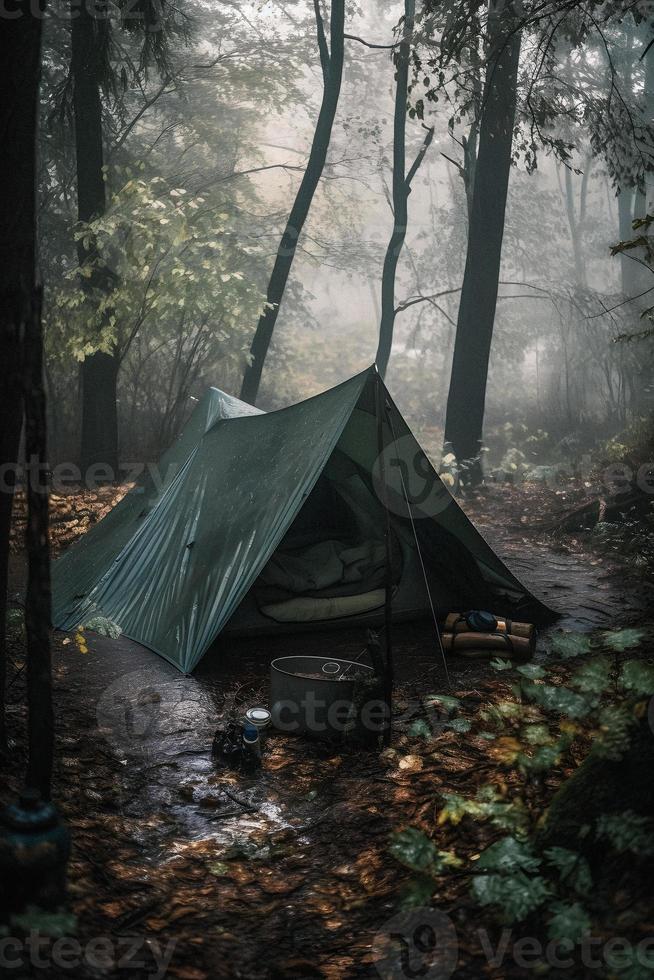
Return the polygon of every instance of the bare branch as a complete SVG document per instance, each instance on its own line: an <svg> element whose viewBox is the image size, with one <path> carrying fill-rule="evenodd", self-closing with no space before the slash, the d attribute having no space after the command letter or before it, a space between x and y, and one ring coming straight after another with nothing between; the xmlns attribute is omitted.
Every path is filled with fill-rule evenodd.
<svg viewBox="0 0 654 980"><path fill-rule="evenodd" d="M203 191L217 184L243 176L277 169L281 169L287 171L304 171L305 167L296 165L286 164L270 164L233 172L213 179L201 186L200 190Z"/></svg>
<svg viewBox="0 0 654 980"><path fill-rule="evenodd" d="M407 190L410 190L412 182L423 161L427 151L433 140L434 134L434 127L429 128L423 125L423 128L427 131L420 150L406 177L405 183Z"/></svg>
<svg viewBox="0 0 654 980"><path fill-rule="evenodd" d="M173 79L171 75L167 75L162 84L152 97L145 102L124 130L111 149L111 155L122 146L134 128L146 112L150 108L157 102L162 95L169 94L166 90Z"/></svg>
<svg viewBox="0 0 654 980"><path fill-rule="evenodd" d="M446 310L432 299L428 300L430 305L434 307L437 311L441 313L444 318L449 322L452 327L456 328L456 321L448 314Z"/></svg>
<svg viewBox="0 0 654 980"><path fill-rule="evenodd" d="M405 311L406 309L423 302L432 302L440 298L461 292L461 287L456 287L433 294L427 295L420 294L405 301L396 307L396 313ZM519 286L532 289L545 294L542 298L551 298L551 294L549 290L529 283L516 281L500 281L499 285L515 286ZM520 296L503 296L498 298L506 299L511 298L528 298Z"/></svg>
<svg viewBox="0 0 654 980"><path fill-rule="evenodd" d="M463 175L465 174L465 169L463 165L459 163L455 160L442 151L441 150L441 155L449 162L455 166L459 172Z"/></svg>
<svg viewBox="0 0 654 980"><path fill-rule="evenodd" d="M428 296L421 295L407 300L397 306L395 312L398 313L406 310L413 306L423 302L431 302L435 300L446 296L455 294L461 292L461 287L451 288Z"/></svg>
<svg viewBox="0 0 654 980"><path fill-rule="evenodd" d="M378 50L393 50L397 47L399 42L394 43L389 45L385 45L373 43L367 41L361 37L349 34L345 34L344 36L346 40L350 40L358 42L368 48Z"/></svg>
<svg viewBox="0 0 654 980"><path fill-rule="evenodd" d="M608 308L604 308L602 312L596 314L588 315L585 319L594 319L605 315L633 302L654 291L654 286L653 286L636 295L629 297L612 307Z"/></svg>

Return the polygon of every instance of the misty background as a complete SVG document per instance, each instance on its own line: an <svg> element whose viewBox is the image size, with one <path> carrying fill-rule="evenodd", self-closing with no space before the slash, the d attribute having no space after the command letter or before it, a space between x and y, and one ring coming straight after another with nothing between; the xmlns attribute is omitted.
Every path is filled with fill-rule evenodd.
<svg viewBox="0 0 654 980"><path fill-rule="evenodd" d="M122 324L132 316L137 325L121 364L118 393L120 459L153 458L172 440L206 386L214 385L238 396L245 359L282 229L309 151L323 83L310 3L193 3L185 7L186 38L172 47L173 72L162 80L152 71L138 88L105 95L106 179L115 226L108 230L104 261L132 285ZM526 473L532 466L578 455L647 422L651 406L652 345L648 340L614 343L617 336L636 331L649 296L625 304L625 299L651 287L646 272L609 250L629 233L637 195L633 187L618 188L603 159L591 151L588 134L577 130L569 166L541 147L531 174L520 159L511 172L502 257L502 269L487 394L485 439L489 464ZM326 166L300 243L264 371L259 403L267 411L296 402L346 379L373 363L378 339L382 264L393 221L391 206L394 74L391 51L346 39L344 80ZM411 189L406 247L400 259L396 295L400 309L386 382L407 420L435 457L440 453L467 233L466 195L459 168L468 120L456 117L454 92L407 124L407 165L415 158L429 125L436 133ZM42 115L42 245L52 462L76 457L78 366L84 352L71 299L77 262L70 230L75 224L74 147L59 96L66 83L66 18L55 7L47 20ZM216 263L169 235L168 210L153 224L151 204L160 197L205 216L217 234ZM348 11L347 32L371 44L391 45L402 5L381 3ZM627 18L611 37L614 63L629 66L626 98L642 99L644 34ZM608 80L607 56L599 46L571 56L570 72ZM181 322L174 312L180 295L198 297ZM120 230L121 214L144 229ZM525 40L521 56L526 70L533 53ZM144 273L139 264L149 254L157 257ZM144 300L155 261L158 277ZM420 96L418 79L409 101ZM155 293L159 301L142 315Z"/></svg>

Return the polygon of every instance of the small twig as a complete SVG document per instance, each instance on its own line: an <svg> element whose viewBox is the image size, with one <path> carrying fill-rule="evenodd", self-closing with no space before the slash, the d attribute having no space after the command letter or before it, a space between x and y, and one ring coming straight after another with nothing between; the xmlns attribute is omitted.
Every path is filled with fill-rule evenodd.
<svg viewBox="0 0 654 980"><path fill-rule="evenodd" d="M140 921L160 904L158 900L154 900L136 909L123 914L116 922L112 931L115 933L125 929L130 928Z"/></svg>
<svg viewBox="0 0 654 980"><path fill-rule="evenodd" d="M452 164L458 169L461 174L465 174L465 169L463 165L459 163L455 160L447 155L445 152L441 151L441 156L443 156L446 160Z"/></svg>
<svg viewBox="0 0 654 980"><path fill-rule="evenodd" d="M258 812L260 808L244 802L229 791L222 783L218 788L222 792L230 799L248 812Z"/></svg>
<svg viewBox="0 0 654 980"><path fill-rule="evenodd" d="M345 33L344 36L345 39L355 41L371 49L382 50L392 50L396 48L400 42L397 42L390 45L385 45L373 43L367 41L361 37Z"/></svg>
<svg viewBox="0 0 654 980"><path fill-rule="evenodd" d="M200 811L207 820L216 821L229 819L242 816L243 812L242 810L232 810L221 812L210 813L201 808Z"/></svg>
<svg viewBox="0 0 654 980"><path fill-rule="evenodd" d="M616 305L612 307L603 309L601 313L592 314L587 316L586 319L594 319L603 316L616 310L648 294L654 290L654 286L653 286L636 295L629 297Z"/></svg>

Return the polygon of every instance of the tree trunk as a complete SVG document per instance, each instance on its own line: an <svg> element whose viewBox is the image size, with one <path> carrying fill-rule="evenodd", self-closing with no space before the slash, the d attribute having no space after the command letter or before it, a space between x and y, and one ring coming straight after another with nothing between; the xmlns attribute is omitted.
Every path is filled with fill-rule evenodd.
<svg viewBox="0 0 654 980"><path fill-rule="evenodd" d="M6 646L8 571L13 493L22 421L22 395L20 385L20 329L25 317L24 302L18 283L22 281L22 277L11 282L19 262L11 263L5 260L6 235L1 233L3 239L0 243L0 428L0 542L0 753L6 747L5 708L6 678ZM9 233L10 226L5 220L4 196L2 189L10 187L5 168L0 165L0 226ZM5 87L5 104L14 101ZM18 152L19 144L8 141L7 146ZM6 134L7 128L3 119L2 132ZM3 159L8 161L9 153L3 153ZM18 242L15 238L12 244L15 248ZM19 76L15 75L17 85ZM18 168L16 174L22 173Z"/></svg>
<svg viewBox="0 0 654 980"><path fill-rule="evenodd" d="M40 294L35 290L32 313L25 330L24 404L25 408L25 452L27 463L27 497L28 509L25 541L28 565L28 577L25 608L27 644L28 733L29 751L27 785L38 789L44 800L50 798L53 757L54 725L50 639L51 611L50 559L48 526L49 506L46 425L46 403L43 372L43 343Z"/></svg>
<svg viewBox="0 0 654 980"><path fill-rule="evenodd" d="M83 430L81 466L84 480L88 485L115 482L119 477L119 467L117 455L117 387L119 363L115 356L102 352L98 352L85 360L81 366L81 387Z"/></svg>
<svg viewBox="0 0 654 980"><path fill-rule="evenodd" d="M621 241L628 241L636 235L633 230L634 208L636 195L633 188L625 187L619 189L618 196L619 236ZM636 295L638 291L638 278L639 265L627 254L620 254L622 292L628 297Z"/></svg>
<svg viewBox="0 0 654 980"><path fill-rule="evenodd" d="M474 191L474 186L478 154L480 115L482 110L483 98L482 71L477 45L473 42L470 51L471 66L473 66L472 81L474 111L467 137L462 137L463 163L462 177L466 196L468 228L471 219ZM475 17L475 22L478 27L478 17Z"/></svg>
<svg viewBox="0 0 654 980"><path fill-rule="evenodd" d="M75 7L71 22L73 92L77 173L78 217L81 222L88 222L104 214L106 206L106 197L103 166L102 111L100 85L105 52L107 25L103 18L94 16L86 3ZM92 466L101 464L118 478L118 436L116 398L116 382L119 362L115 355L99 352L85 358L81 366L81 442L80 461L83 474ZM93 242L86 245L81 241L77 244L79 265L96 261L95 274L82 284L91 291L108 288L108 272L97 265L97 250Z"/></svg>
<svg viewBox="0 0 654 980"><path fill-rule="evenodd" d="M379 373L384 379L392 348L395 317L395 289L397 268L400 254L405 241L408 218L408 204L409 188L406 181L406 126L409 66L412 36L415 17L415 0L405 0L403 35L396 63L396 80L394 116L393 173L392 190L394 218L394 226L385 257L382 276L380 333L376 361Z"/></svg>
<svg viewBox="0 0 654 980"><path fill-rule="evenodd" d="M463 155L463 164L458 164L448 156L443 154L447 160L455 165L463 183L466 197L467 219L466 231L469 227L471 218L475 175L477 159L480 115L482 110L483 91L482 76L482 67L477 42L481 28L476 13L472 21L472 32L473 40L468 52L472 70L470 74L470 86L472 93L472 102L470 116L470 123L467 136L463 135L460 144Z"/></svg>
<svg viewBox="0 0 654 980"><path fill-rule="evenodd" d="M445 437L458 461L462 483L477 484L483 479L480 457L488 370L498 289L505 212L512 156L512 141L517 99L517 81L520 47L520 33L512 33L515 23L512 3L502 2L490 5L489 16L490 56L487 71L479 134L479 149L476 168L466 262L459 310L446 418Z"/></svg>
<svg viewBox="0 0 654 980"><path fill-rule="evenodd" d="M2 139L0 158L0 508L0 748L5 744L6 632L6 612L9 542L14 478L16 470L22 421L22 397L23 335L31 318L36 276L36 245L35 166L41 26L41 17L33 15L29 4L20 1L17 5L19 16L5 20L0 31L0 132Z"/></svg>
<svg viewBox="0 0 654 980"><path fill-rule="evenodd" d="M395 291L398 262L405 242L408 220L408 203L412 182L433 139L434 127L429 129L416 159L407 175L406 170L406 122L411 43L415 18L415 0L405 0L405 9L402 41L400 45L397 60L394 128L393 186L392 190L394 225L387 249L382 273L380 329L376 363L381 379L385 377L392 349L395 322L397 311L395 304Z"/></svg>
<svg viewBox="0 0 654 980"><path fill-rule="evenodd" d="M647 196L651 197L651 175L644 174L641 187L620 186L618 193L619 238L623 241L634 238L633 219L644 217L647 212ZM649 43L651 36L648 26L642 32L642 37L635 43L633 23L628 19L625 28L625 45L621 60L618 65L620 80L627 97L631 101L634 96L635 81L634 72L639 63L642 52ZM634 259L643 257L642 251L638 249L629 253L620 253L621 279L622 290L626 297L634 297L648 288L650 276ZM643 120L651 124L654 107L654 54L652 48L645 54L642 102ZM646 297L644 301L631 304L628 308L635 321L643 308L651 304Z"/></svg>
<svg viewBox="0 0 654 980"><path fill-rule="evenodd" d="M323 96L308 163L282 236L267 291L266 307L260 318L250 350L251 360L245 372L240 397L253 405L256 401L264 364L295 255L298 240L309 213L313 198L324 169L340 94L344 57L344 16L345 0L331 0L330 45L328 49L318 0L314 0L320 55L324 79Z"/></svg>
<svg viewBox="0 0 654 980"><path fill-rule="evenodd" d="M650 171L644 173L642 185L635 189L631 220L642 218L654 210L654 174ZM643 59L645 68L644 73L642 103L643 117L651 125L654 118L654 46L649 48ZM626 281L632 291L631 295L639 294L651 286L651 273L621 252L620 259L624 269L625 262L629 267ZM629 308L635 316L651 305L651 298L646 296ZM642 50L645 50L651 39L651 31L647 29L643 31ZM644 251L639 249L631 254L645 260ZM628 237L633 238L635 233L630 225ZM642 52L638 51L638 58L642 58ZM644 378L642 386L648 386ZM622 239L622 224L619 235ZM623 285L625 280L623 275Z"/></svg>
<svg viewBox="0 0 654 980"><path fill-rule="evenodd" d="M643 92L645 118L651 122L654 118L654 45L649 48L644 57L645 65L644 94ZM645 176L645 191L644 200L639 202L639 211L642 206L642 213L637 214L636 217L644 217L646 213L654 212L654 174L650 170ZM646 46L651 42L651 36L646 34Z"/></svg>
<svg viewBox="0 0 654 980"><path fill-rule="evenodd" d="M566 211L573 253L575 276L575 283L578 287L586 288L587 282L585 259L583 248L583 227L586 197L587 193L587 172L590 165L590 158L589 156L584 172L580 197L579 214L577 211L571 169L564 165L565 196Z"/></svg>

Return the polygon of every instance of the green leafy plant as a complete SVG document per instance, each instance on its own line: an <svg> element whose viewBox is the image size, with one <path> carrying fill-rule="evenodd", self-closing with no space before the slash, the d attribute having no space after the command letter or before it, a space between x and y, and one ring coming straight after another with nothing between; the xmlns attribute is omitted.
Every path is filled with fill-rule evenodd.
<svg viewBox="0 0 654 980"><path fill-rule="evenodd" d="M101 616L95 616L87 621L84 625L84 629L92 630L100 635L115 639L121 636L122 632L120 626L108 618Z"/></svg>
<svg viewBox="0 0 654 980"><path fill-rule="evenodd" d="M216 354L241 362L245 325L257 319L263 302L260 292L241 271L249 266L247 252L239 245L230 208L170 184L162 177L145 175L142 162L112 172L112 182L117 185L104 215L90 223L76 225L75 238L88 249L93 244L90 260L68 270L63 286L56 291L47 313L48 344L80 361L99 350L124 356L140 331L147 327L150 340L156 337L167 343L180 330L208 328Z"/></svg>
<svg viewBox="0 0 654 980"><path fill-rule="evenodd" d="M624 756L647 706L643 699L654 693L654 664L627 655L644 641L641 629L607 630L590 635L556 632L550 642L552 657L547 665L529 664L514 667L510 662L497 659L490 665L512 683L511 696L484 706L468 724L476 737L488 741L488 751L501 771L496 781L481 786L472 797L444 792L437 825L458 825L469 819L498 833L497 839L468 861L472 895L480 906L488 908L505 924L519 923L536 913L545 924L549 940L577 943L592 927L595 905L593 871L582 846L584 838L601 842L608 852L654 856L654 821L631 811L594 815L589 825L580 828L579 847L554 843L542 834L544 817L553 798L552 777L563 768L576 771L582 758L617 762ZM430 838L414 828L407 828L393 839L391 854L421 877L418 892L425 898L430 880L433 893L437 880L452 867Z"/></svg>

